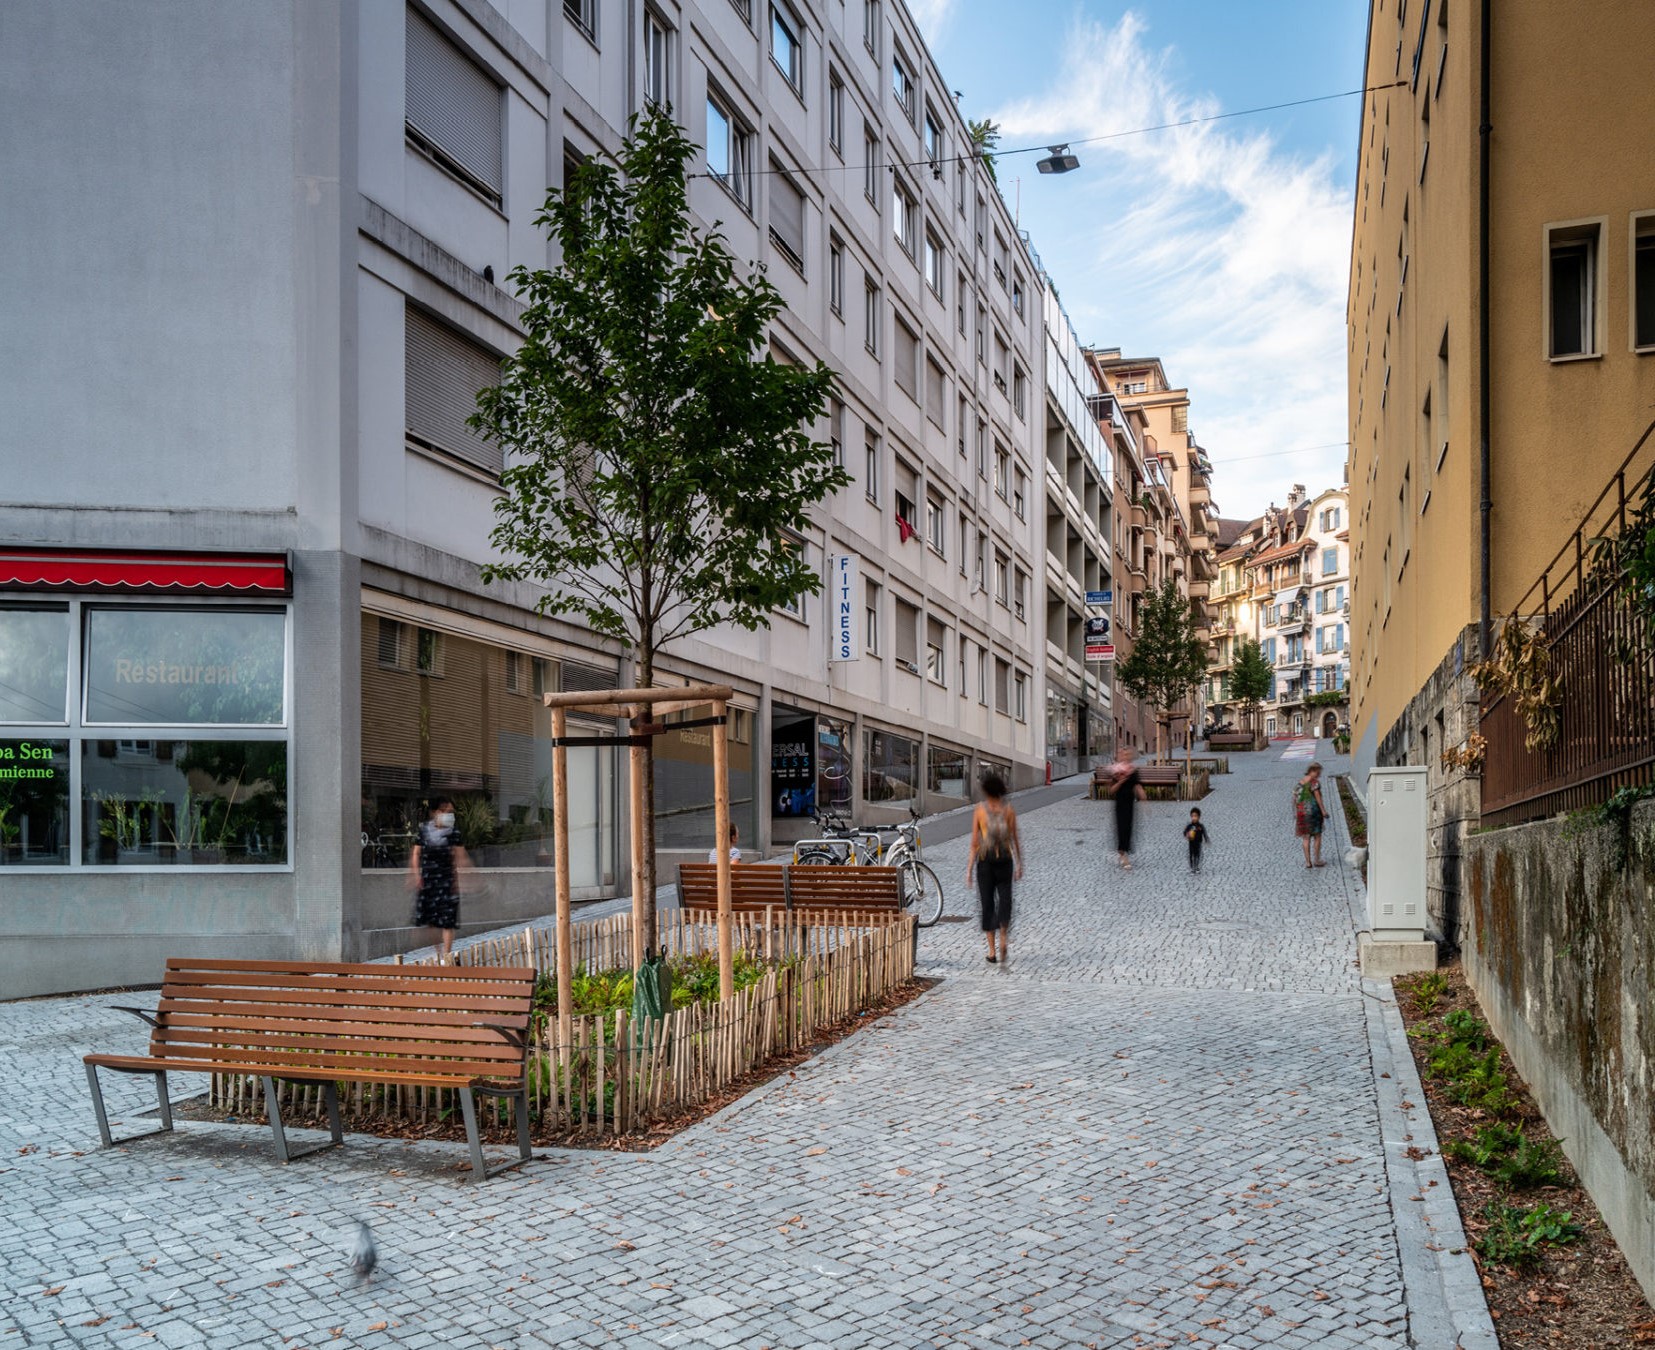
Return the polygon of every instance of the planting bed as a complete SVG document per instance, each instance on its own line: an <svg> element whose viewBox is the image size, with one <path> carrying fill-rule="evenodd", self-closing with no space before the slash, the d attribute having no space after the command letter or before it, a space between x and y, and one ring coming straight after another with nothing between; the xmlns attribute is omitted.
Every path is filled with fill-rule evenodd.
<svg viewBox="0 0 1655 1350"><path fill-rule="evenodd" d="M1474 994L1457 964L1395 981L1399 1003L1467 1234L1471 1241L1493 1317L1505 1350L1605 1350L1609 1347L1655 1346L1655 1315L1590 1198L1577 1181L1508 1057L1486 1027Z"/></svg>

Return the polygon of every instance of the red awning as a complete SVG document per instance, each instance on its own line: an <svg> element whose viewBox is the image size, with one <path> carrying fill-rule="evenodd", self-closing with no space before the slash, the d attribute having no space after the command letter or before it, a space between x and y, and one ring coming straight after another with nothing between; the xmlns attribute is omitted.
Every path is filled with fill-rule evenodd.
<svg viewBox="0 0 1655 1350"><path fill-rule="evenodd" d="M175 593L228 592L286 596L291 594L291 575L286 554L248 554L141 552L118 550L0 549L0 590L40 590L106 593Z"/></svg>

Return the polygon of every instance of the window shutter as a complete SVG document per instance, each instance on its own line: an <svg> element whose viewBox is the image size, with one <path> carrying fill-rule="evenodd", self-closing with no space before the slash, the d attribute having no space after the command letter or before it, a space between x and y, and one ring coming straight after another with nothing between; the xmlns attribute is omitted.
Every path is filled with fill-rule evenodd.
<svg viewBox="0 0 1655 1350"><path fill-rule="evenodd" d="M496 476L503 470L503 451L498 443L488 441L466 424L466 419L477 410L477 393L500 382L500 361L493 354L411 306L406 310L405 341L406 426L411 436L450 453Z"/></svg>
<svg viewBox="0 0 1655 1350"><path fill-rule="evenodd" d="M454 160L499 200L502 192L502 124L500 90L496 82L424 17L408 9L405 66L405 122L424 140Z"/></svg>
<svg viewBox="0 0 1655 1350"><path fill-rule="evenodd" d="M803 195L786 175L776 170L772 163L772 171L769 175L770 186L769 199L770 220L769 226L778 243L800 264L804 263L805 204Z"/></svg>
<svg viewBox="0 0 1655 1350"><path fill-rule="evenodd" d="M898 597L895 603L895 657L897 661L911 667L917 667L917 635L919 612L917 607Z"/></svg>

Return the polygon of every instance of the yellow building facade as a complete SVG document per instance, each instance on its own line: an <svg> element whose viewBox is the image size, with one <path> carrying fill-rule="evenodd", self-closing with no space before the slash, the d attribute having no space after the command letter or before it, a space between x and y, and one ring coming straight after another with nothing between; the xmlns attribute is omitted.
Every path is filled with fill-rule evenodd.
<svg viewBox="0 0 1655 1350"><path fill-rule="evenodd" d="M1463 671L1475 659L1480 620L1508 614L1559 549L1655 414L1655 7L1642 0L1605 0L1578 11L1539 0L1509 0L1486 9L1474 0L1372 0L1347 305L1352 556L1352 721L1357 765L1425 763L1439 799L1440 756L1473 730L1475 693ZM1458 822L1476 810L1472 802L1435 801L1436 813ZM1438 850L1447 877L1450 848Z"/></svg>

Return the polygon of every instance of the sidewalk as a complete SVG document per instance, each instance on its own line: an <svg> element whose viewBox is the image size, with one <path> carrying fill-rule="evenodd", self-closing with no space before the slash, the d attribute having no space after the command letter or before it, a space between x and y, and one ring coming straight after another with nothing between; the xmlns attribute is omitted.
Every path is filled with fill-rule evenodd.
<svg viewBox="0 0 1655 1350"><path fill-rule="evenodd" d="M1360 883L1341 866L1342 827L1328 837L1329 867L1306 872L1290 834L1288 786L1304 766L1277 749L1237 757L1202 806L1214 839L1202 874L1188 874L1178 831L1186 804L1145 803L1135 870L1115 867L1107 811L1073 791L1045 808L1020 802L1027 857L1009 967L986 964L964 876L964 840L927 830L927 856L947 886L949 915L921 938L922 967L944 981L930 993L647 1155L546 1150L544 1160L473 1189L453 1180L464 1146L351 1138L346 1148L283 1168L272 1160L267 1130L185 1124L177 1135L101 1153L77 1057L85 1048L141 1047L142 1025L107 1008L117 995L0 1006L0 1041L16 1080L0 1107L7 1225L0 1229L0 1350L10 1345L476 1345L1208 1347L1481 1347L1495 1344L1433 1140L1387 986L1362 982L1354 966ZM350 1222L370 1220L381 1243L382 1272L358 1287L343 1261ZM144 1083L110 1080L113 1113L147 1106Z"/></svg>

